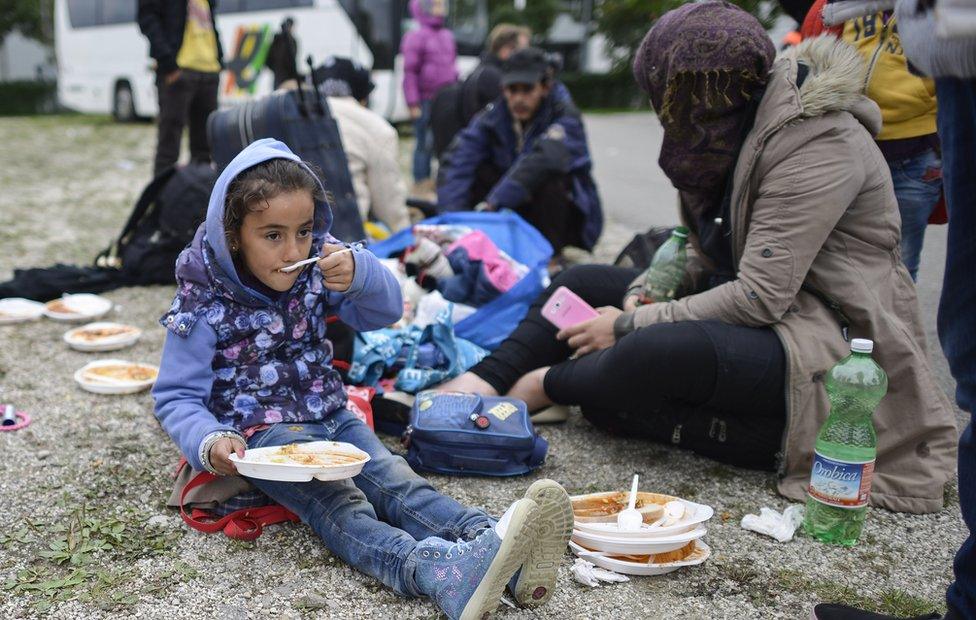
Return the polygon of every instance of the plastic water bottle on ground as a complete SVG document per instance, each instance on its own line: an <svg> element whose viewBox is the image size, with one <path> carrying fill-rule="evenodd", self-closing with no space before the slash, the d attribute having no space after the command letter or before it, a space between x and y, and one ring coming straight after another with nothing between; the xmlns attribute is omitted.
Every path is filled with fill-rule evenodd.
<svg viewBox="0 0 976 620"><path fill-rule="evenodd" d="M872 421L872 414L887 391L888 381L886 374L871 357L874 342L864 339L853 339L851 345L851 355L838 362L827 375L825 383L831 407L829 417L821 428L816 439L815 453L803 527L806 533L823 542L853 547L859 538L867 512L876 454L877 437Z"/></svg>
<svg viewBox="0 0 976 620"><path fill-rule="evenodd" d="M651 263L644 276L644 284L639 303L644 304L669 301L673 299L678 288L684 279L687 260L686 246L688 235L688 228L680 226L674 229L670 238L658 248L653 257Z"/></svg>

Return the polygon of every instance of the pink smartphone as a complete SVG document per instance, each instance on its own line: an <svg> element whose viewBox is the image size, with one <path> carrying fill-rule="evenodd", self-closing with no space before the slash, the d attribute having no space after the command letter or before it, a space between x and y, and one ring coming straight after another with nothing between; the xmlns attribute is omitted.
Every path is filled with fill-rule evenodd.
<svg viewBox="0 0 976 620"><path fill-rule="evenodd" d="M599 316L599 313L572 291L565 287L558 287L542 308L542 316L560 329L564 329Z"/></svg>

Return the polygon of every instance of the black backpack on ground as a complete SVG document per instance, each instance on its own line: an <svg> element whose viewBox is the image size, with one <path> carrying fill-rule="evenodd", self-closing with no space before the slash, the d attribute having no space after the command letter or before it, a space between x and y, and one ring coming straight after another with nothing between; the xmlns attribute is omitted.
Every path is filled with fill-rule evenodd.
<svg viewBox="0 0 976 620"><path fill-rule="evenodd" d="M183 167L167 169L161 173L144 189L118 238L96 258L96 267L116 268L127 285L167 284L176 282L174 270L177 257L191 240L200 224L205 219L210 197L219 173L209 164L191 164Z"/></svg>
<svg viewBox="0 0 976 620"><path fill-rule="evenodd" d="M333 222L330 233L342 241L353 242L363 239L365 235L348 165L337 124L331 113L326 97L320 95L318 91L304 87L288 91L277 91L263 97L247 101L240 106L213 111L207 120L207 134L214 160L219 168L223 168L250 143L261 138L274 138L284 143L298 156L317 167L320 180L331 198Z"/></svg>
<svg viewBox="0 0 976 620"><path fill-rule="evenodd" d="M647 232L638 234L623 248L614 261L614 266L642 269L646 269L650 264L655 252L662 245L669 239L673 231L673 227L652 227Z"/></svg>
<svg viewBox="0 0 976 620"><path fill-rule="evenodd" d="M210 195L218 173L208 164L192 164L179 168L169 168L158 175L144 189L118 238L96 257L94 267L59 264L50 267L17 269L12 280L0 284L0 297L22 297L44 302L60 297L64 293L100 293L126 286L175 283L175 265L178 255L192 239L198 226L205 218Z"/></svg>

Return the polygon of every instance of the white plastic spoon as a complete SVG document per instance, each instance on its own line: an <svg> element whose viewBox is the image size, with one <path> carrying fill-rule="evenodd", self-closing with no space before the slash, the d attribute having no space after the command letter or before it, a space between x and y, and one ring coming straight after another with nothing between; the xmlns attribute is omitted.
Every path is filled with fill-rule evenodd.
<svg viewBox="0 0 976 620"><path fill-rule="evenodd" d="M617 514L617 524L619 529L625 531L635 531L640 529L643 521L643 515L635 508L636 502L639 476L635 474L633 479L632 486L629 498L628 508Z"/></svg>
<svg viewBox="0 0 976 620"><path fill-rule="evenodd" d="M321 260L326 257L312 257L297 262L291 265L278 269L284 273L289 273L298 269L304 266ZM334 252L328 256L332 256L348 252L351 252L351 248L345 248L345 249Z"/></svg>

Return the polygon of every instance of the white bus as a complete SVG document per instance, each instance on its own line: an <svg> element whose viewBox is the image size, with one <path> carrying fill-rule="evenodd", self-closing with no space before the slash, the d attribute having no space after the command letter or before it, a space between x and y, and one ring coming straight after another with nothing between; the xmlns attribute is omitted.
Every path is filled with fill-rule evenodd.
<svg viewBox="0 0 976 620"><path fill-rule="evenodd" d="M226 70L222 73L220 91L222 106L272 91L271 71L263 70L266 51L285 16L295 19L293 33L298 41L299 70L306 72L304 60L310 53L318 64L328 55L345 56L371 68L375 86L369 106L393 122L408 118L402 91L402 59L398 51L402 34L414 26L405 0L218 0L216 11ZM153 116L158 112L153 60L148 56L148 43L135 22L137 0L55 0L55 45L58 68L58 100L64 107L86 113L112 114L119 120ZM487 0L450 0L448 23L458 43L458 66L463 75L474 66L488 31Z"/></svg>

